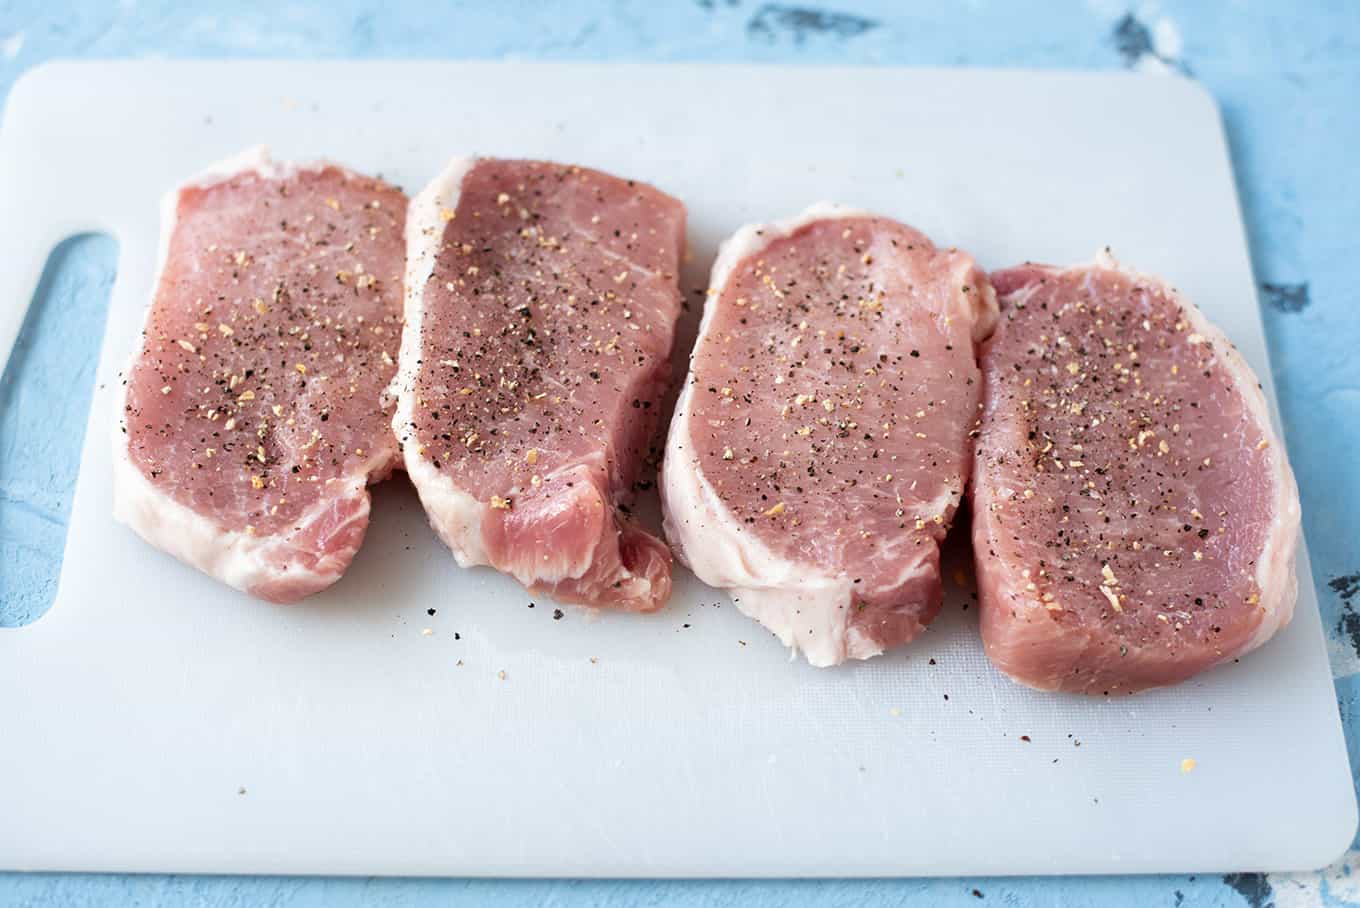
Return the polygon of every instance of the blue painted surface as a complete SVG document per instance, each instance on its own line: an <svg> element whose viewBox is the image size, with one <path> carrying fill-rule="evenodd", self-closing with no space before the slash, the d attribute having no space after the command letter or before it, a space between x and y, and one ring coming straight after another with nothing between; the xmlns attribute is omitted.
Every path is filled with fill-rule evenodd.
<svg viewBox="0 0 1360 908"><path fill-rule="evenodd" d="M373 57L779 61L1181 70L1204 82L1223 107L1247 221L1290 452L1301 484L1307 535L1325 622L1334 634L1334 671L1353 764L1360 763L1360 473L1353 464L1360 445L1360 318L1354 311L1360 132L1360 5L1347 0L1301 4L1099 1L1071 4L1006 2L896 4L880 0L797 0L787 4L732 0L664 4L635 0L585 0L572 5L506 1L486 5L340 0L316 8L254 1L217 9L202 0L56 4L46 0L0 0L0 98L23 69L56 57ZM545 882L0 875L0 905L418 905L677 904L704 906L789 904L1072 905L1337 905L1360 899L1360 862L1352 855L1320 875L1079 879L777 882ZM117 250L107 238L82 238L63 244L52 260L14 357L0 380L0 625L24 624L48 608L55 590L97 348Z"/></svg>

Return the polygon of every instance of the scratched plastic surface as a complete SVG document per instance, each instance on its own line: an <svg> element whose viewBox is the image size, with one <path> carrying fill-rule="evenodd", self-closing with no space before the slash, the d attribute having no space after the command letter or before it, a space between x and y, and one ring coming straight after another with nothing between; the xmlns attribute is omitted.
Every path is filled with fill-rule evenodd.
<svg viewBox="0 0 1360 908"><path fill-rule="evenodd" d="M696 290L718 240L737 225L828 197L906 218L943 243L966 244L984 264L1086 258L1098 242L1181 285L1269 376L1253 284L1216 108L1192 82L1147 76L935 71L418 64L148 64L69 64L38 71L12 93L0 148L4 192L36 216L23 232L5 224L7 249L70 226L111 231L122 249L56 604L39 622L0 634L0 686L27 694L0 702L6 745L0 759L0 864L35 869L386 874L768 876L1301 869L1330 861L1354 834L1355 808L1315 600L1307 585L1293 625L1257 655L1175 689L1117 702L1038 694L1001 679L982 656L958 585L944 617L917 646L829 673L786 661L778 646L711 591L682 576L670 609L655 617L555 615L498 574L454 567L401 482L379 490L371 536L344 582L299 608L258 606L148 548L109 519L110 400L148 293L157 238L154 199L174 177L268 134L281 158L328 154L413 188L434 173L451 150L554 157L645 176L689 202L693 259L682 278ZM780 126L816 118L823 128L790 145ZM1007 140L1004 159L978 137L977 122ZM89 161L90 148L119 163L117 181ZM449 90L474 83L501 86L496 96ZM629 120L600 119L608 108L633 111ZM1164 136L1176 136L1176 156L1160 155Z"/></svg>

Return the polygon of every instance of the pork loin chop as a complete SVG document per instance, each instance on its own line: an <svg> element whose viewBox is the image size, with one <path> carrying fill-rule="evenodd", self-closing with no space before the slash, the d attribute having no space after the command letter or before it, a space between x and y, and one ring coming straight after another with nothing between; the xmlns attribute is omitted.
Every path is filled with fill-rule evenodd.
<svg viewBox="0 0 1360 908"><path fill-rule="evenodd" d="M683 204L649 186L580 167L529 161L457 159L413 201L409 223L406 317L394 428L402 443L406 466L433 526L463 566L490 565L563 602L650 612L666 603L671 588L671 557L665 545L631 518L628 506L654 434L681 300L677 277L686 232Z"/></svg>
<svg viewBox="0 0 1360 908"><path fill-rule="evenodd" d="M940 608L939 548L963 493L981 392L974 347L991 329L997 313L991 286L967 254L939 249L912 228L869 214L821 204L784 223L745 227L725 242L715 263L700 334L669 433L662 472L665 531L677 554L705 583L729 590L737 606L819 667L870 657L918 636Z"/></svg>
<svg viewBox="0 0 1360 908"><path fill-rule="evenodd" d="M368 484L386 477L397 463L397 447L379 398L393 374L400 327L405 196L393 186L328 163L298 166L272 162L261 148L211 168L166 197L159 271L139 350L125 375L114 442L114 514L147 541L237 589L267 600L290 603L325 588L342 576L362 541L369 518Z"/></svg>
<svg viewBox="0 0 1360 908"><path fill-rule="evenodd" d="M1009 676L1035 688L1093 693L1129 692L1180 681L1259 646L1291 618L1296 594L1294 561L1301 514L1294 479L1256 378L1231 344L1194 306L1157 279L1132 273L1103 253L1092 266L1063 269L1030 264L992 275L1003 309L998 329L982 350L986 405L976 449L972 517L984 645L992 661Z"/></svg>

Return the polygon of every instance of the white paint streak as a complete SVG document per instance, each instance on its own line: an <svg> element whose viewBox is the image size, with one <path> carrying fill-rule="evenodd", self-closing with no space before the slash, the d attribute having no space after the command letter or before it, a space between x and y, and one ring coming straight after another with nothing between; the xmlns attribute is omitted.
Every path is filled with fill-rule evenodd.
<svg viewBox="0 0 1360 908"><path fill-rule="evenodd" d="M1334 679L1348 678L1360 673L1360 657L1355 648L1348 640L1329 633L1327 637L1328 656Z"/></svg>
<svg viewBox="0 0 1360 908"><path fill-rule="evenodd" d="M1272 890L1272 901L1276 908L1312 908L1323 905L1325 895L1332 903L1349 904L1360 904L1360 850L1351 849L1337 861L1319 871L1291 874L1269 874L1267 878Z"/></svg>
<svg viewBox="0 0 1360 908"><path fill-rule="evenodd" d="M1161 59L1174 61L1179 60L1183 50L1183 41L1179 30L1174 21L1164 17L1158 20L1152 30L1152 37L1153 49Z"/></svg>
<svg viewBox="0 0 1360 908"><path fill-rule="evenodd" d="M25 42L25 33L19 32L0 40L0 55L6 60L12 60L16 58L20 52Z"/></svg>

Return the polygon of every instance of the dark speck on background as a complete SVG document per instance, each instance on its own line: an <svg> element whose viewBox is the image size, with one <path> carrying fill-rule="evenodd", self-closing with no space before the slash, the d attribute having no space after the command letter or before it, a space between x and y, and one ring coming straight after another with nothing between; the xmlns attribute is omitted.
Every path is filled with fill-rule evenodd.
<svg viewBox="0 0 1360 908"><path fill-rule="evenodd" d="M750 37L773 41L782 36L791 37L795 44L801 45L811 36L824 36L843 40L855 37L878 27L880 23L876 20L854 14L781 4L763 4L747 24L747 32Z"/></svg>
<svg viewBox="0 0 1360 908"><path fill-rule="evenodd" d="M1127 13L1117 21L1112 31L1110 38L1126 67L1134 68L1144 56L1149 56L1184 73L1189 74L1189 68L1181 60L1163 55L1157 51L1150 28L1132 13Z"/></svg>
<svg viewBox="0 0 1360 908"><path fill-rule="evenodd" d="M1272 897L1273 893L1271 886L1267 878L1262 873L1233 873L1224 876L1224 883L1241 895L1250 908L1267 908L1274 905Z"/></svg>
<svg viewBox="0 0 1360 908"><path fill-rule="evenodd" d="M1354 600L1360 592L1360 572L1333 577L1327 585L1340 598L1342 606L1337 624L1337 632L1348 641L1356 653L1360 656L1360 615L1355 611Z"/></svg>
<svg viewBox="0 0 1360 908"><path fill-rule="evenodd" d="M1263 298L1268 305L1280 312L1293 313L1299 312L1308 307L1311 301L1308 282L1294 283L1278 283L1262 282L1261 287Z"/></svg>
<svg viewBox="0 0 1360 908"><path fill-rule="evenodd" d="M1112 40L1126 67L1133 67L1143 55L1153 53L1151 34L1147 26L1129 12L1117 22L1112 33Z"/></svg>
<svg viewBox="0 0 1360 908"><path fill-rule="evenodd" d="M1329 581L1329 588L1339 596L1344 603L1349 604L1360 591L1360 571L1352 574L1337 576Z"/></svg>

